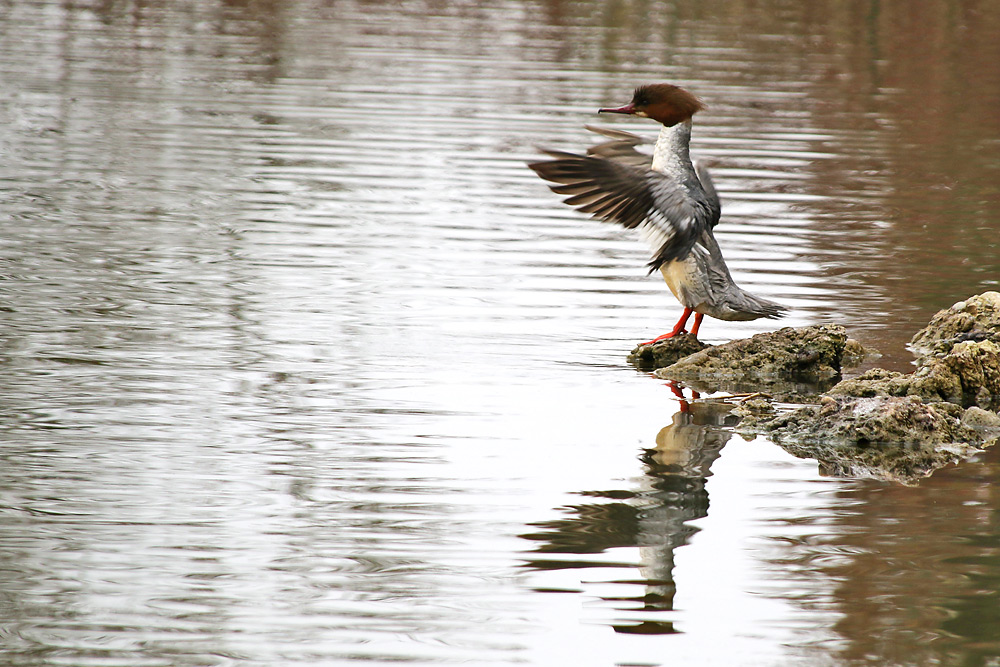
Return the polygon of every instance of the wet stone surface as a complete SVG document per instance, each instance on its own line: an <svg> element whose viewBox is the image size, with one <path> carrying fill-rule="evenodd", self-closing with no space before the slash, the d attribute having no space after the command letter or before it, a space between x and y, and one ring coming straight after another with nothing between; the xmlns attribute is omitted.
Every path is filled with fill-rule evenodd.
<svg viewBox="0 0 1000 667"><path fill-rule="evenodd" d="M982 294L971 297L937 313L926 327L915 334L911 341L911 348L918 357L922 357L948 351L956 344L965 341L980 341L989 339L995 342L1000 341L1000 292L989 291Z"/></svg>
<svg viewBox="0 0 1000 667"><path fill-rule="evenodd" d="M640 369L646 371L652 371L669 366L690 355L710 347L690 334L683 334L651 344L640 344L629 355L628 362Z"/></svg>
<svg viewBox="0 0 1000 667"><path fill-rule="evenodd" d="M818 325L799 328L789 327L716 346L705 346L670 363L657 368L654 374L663 379L680 381L694 389L707 392L719 391L746 392L766 391L783 395L783 400L796 401L805 396L813 396L834 384L839 379L847 338L845 329L838 325ZM659 361L673 359L668 354L659 354L657 349L676 339L669 339L660 343L637 348L630 359L646 355ZM690 336L679 337L687 349L694 346L682 340Z"/></svg>

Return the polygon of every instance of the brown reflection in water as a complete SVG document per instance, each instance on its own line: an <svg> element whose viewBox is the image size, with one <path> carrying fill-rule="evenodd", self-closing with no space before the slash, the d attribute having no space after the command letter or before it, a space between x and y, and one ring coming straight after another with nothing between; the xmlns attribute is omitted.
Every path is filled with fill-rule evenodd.
<svg viewBox="0 0 1000 667"><path fill-rule="evenodd" d="M841 494L840 500L860 502L838 513L835 533L804 537L790 544L787 558L773 561L781 573L800 572L803 580L834 581L832 607L842 614L834 629L848 642L839 654L846 664L897 665L984 665L1000 656L1000 518L996 510L1000 497L991 481L1000 473L1000 451L992 451L979 462L940 471L916 489L892 485L865 484ZM806 605L809 595L800 596Z"/></svg>
<svg viewBox="0 0 1000 667"><path fill-rule="evenodd" d="M843 132L840 149L849 161L820 161L815 164L815 192L831 197L829 205L819 208L829 227L851 229L852 243L866 248L861 261L853 263L846 257L840 270L886 290L884 323L906 338L934 311L982 290L996 287L1000 274L1000 64L1000 5L991 2L858 2L829 26L846 38L830 42L837 59L826 74L808 88L817 125Z"/></svg>
<svg viewBox="0 0 1000 667"><path fill-rule="evenodd" d="M656 448L645 451L643 459L646 475L642 490L605 490L585 492L580 495L606 500L598 503L585 503L561 507L567 518L533 524L540 531L520 536L539 543L533 551L540 555L525 562L526 567L539 570L586 568L629 568L633 565L571 556L599 554L613 548L638 546L643 557L639 578L615 582L642 586L640 594L603 599L619 613L627 614L629 620L618 620L612 623L616 632L627 634L671 634L677 632L672 621L660 619L657 612L672 611L676 587L673 574L675 549L688 543L697 530L689 522L707 516L709 505L706 483L712 465L733 434L719 426L731 426L736 419L728 414L732 407L714 402L681 400L681 410L674 414L672 422L656 435ZM571 557L553 558L550 554L563 554Z"/></svg>

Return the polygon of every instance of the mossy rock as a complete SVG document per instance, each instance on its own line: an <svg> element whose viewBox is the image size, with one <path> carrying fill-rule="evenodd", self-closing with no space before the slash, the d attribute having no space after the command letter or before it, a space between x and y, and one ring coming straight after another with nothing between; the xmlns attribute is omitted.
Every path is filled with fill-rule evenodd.
<svg viewBox="0 0 1000 667"><path fill-rule="evenodd" d="M918 357L935 354L945 353L958 343L966 341L980 341L988 339L1000 343L1000 292L989 291L971 297L935 314L927 326L916 333L911 340L911 348Z"/></svg>
<svg viewBox="0 0 1000 667"><path fill-rule="evenodd" d="M985 292L941 311L911 341L918 358L916 371L905 374L877 368L837 384L819 398L819 403L772 415L760 410L747 412L737 430L746 435L763 433L795 456L817 459L824 473L840 476L869 477L911 483L948 463L960 461L1000 441L1000 347L1000 292Z"/></svg>
<svg viewBox="0 0 1000 667"><path fill-rule="evenodd" d="M855 378L841 382L827 392L832 396L851 396L861 398L880 396L916 396L928 401L947 401L967 407L973 405L994 410L1000 407L1000 345L990 339L976 341L968 340L957 342L953 338L948 342L936 343L941 351L920 357L915 373L904 374L878 369L871 370Z"/></svg>
<svg viewBox="0 0 1000 667"><path fill-rule="evenodd" d="M681 359L709 347L708 345L698 340L693 334L683 334L651 344L640 344L629 354L628 361L641 370L649 371L672 365Z"/></svg>
<svg viewBox="0 0 1000 667"><path fill-rule="evenodd" d="M794 328L789 327L717 346L709 347L656 371L656 375L664 379L681 381L696 388L700 385L709 390L715 387L728 388L734 386L759 388L767 388L775 384L799 383L814 386L818 383L830 383L839 377L842 357L847 337L844 328L838 325L817 325L808 327Z"/></svg>

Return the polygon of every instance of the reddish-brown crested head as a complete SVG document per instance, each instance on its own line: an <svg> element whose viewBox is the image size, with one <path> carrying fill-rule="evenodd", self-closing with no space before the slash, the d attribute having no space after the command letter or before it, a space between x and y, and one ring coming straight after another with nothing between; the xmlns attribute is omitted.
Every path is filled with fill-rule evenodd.
<svg viewBox="0 0 1000 667"><path fill-rule="evenodd" d="M668 83L642 85L636 88L631 102L625 106L614 108L601 108L599 112L621 113L646 117L657 121L668 127L690 119L698 111L704 109L704 104L696 97L684 89Z"/></svg>

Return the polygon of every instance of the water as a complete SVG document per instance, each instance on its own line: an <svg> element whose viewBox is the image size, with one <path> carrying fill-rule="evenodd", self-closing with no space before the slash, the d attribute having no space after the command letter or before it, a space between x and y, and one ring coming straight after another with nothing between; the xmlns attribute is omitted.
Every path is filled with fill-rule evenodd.
<svg viewBox="0 0 1000 667"><path fill-rule="evenodd" d="M1000 9L975 2L561 3L557 2L405 3L58 3L41 0L0 7L0 313L0 659L8 665L328 665L357 663L591 665L996 665L1000 574L996 451L912 486L820 476L815 461L796 459L764 439L730 438L703 404L686 413L672 391L624 363L631 346L670 327L678 309L660 280L645 275L646 249L628 233L575 215L524 166L539 145L579 150L590 140L584 122L652 133L649 123L595 117L597 106L624 103L637 82L683 82L710 104L695 126L695 153L710 162L725 205L719 240L741 285L793 308L783 325L837 322L884 353L880 365L907 370L906 341L937 309L999 284ZM712 342L750 335L774 324L707 322L703 334Z"/></svg>

